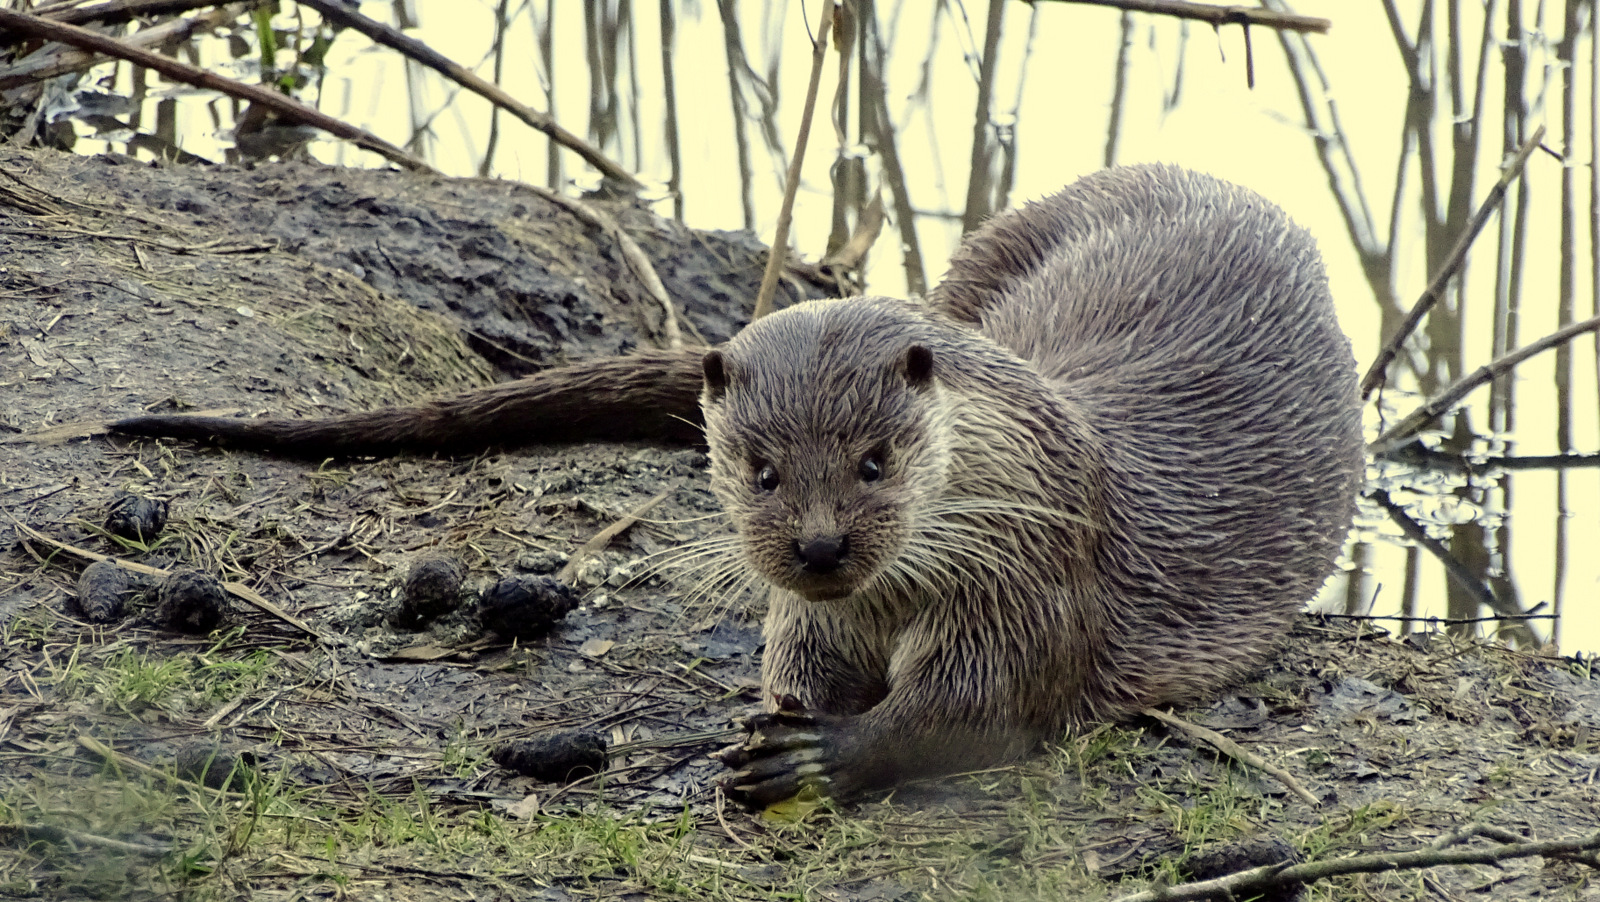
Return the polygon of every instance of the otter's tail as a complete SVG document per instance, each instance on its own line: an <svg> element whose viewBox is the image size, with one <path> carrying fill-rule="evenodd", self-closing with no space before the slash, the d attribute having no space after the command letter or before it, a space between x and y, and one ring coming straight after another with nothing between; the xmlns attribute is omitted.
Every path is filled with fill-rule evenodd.
<svg viewBox="0 0 1600 902"><path fill-rule="evenodd" d="M698 399L701 388L703 348L684 348L593 360L541 372L518 380L410 406L307 420L180 416L141 416L110 423L111 432L125 435L184 438L307 457L378 455L400 452L469 452L491 447L509 447L594 440L645 440L685 446L700 441L701 421Z"/></svg>

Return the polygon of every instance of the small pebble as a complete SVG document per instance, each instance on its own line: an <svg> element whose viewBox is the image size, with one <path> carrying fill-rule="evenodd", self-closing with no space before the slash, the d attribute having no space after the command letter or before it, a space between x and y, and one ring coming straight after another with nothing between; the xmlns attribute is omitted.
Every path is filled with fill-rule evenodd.
<svg viewBox="0 0 1600 902"><path fill-rule="evenodd" d="M166 526L168 515L168 504L165 500L148 498L123 491L114 496L108 508L105 523L106 531L121 538L146 544L152 542Z"/></svg>
<svg viewBox="0 0 1600 902"><path fill-rule="evenodd" d="M547 635L556 623L578 606L578 594L569 586L549 576L512 575L500 580L483 593L479 609L480 621L485 629L492 631L504 638L525 641Z"/></svg>
<svg viewBox="0 0 1600 902"><path fill-rule="evenodd" d="M118 620L122 617L126 598L131 586L127 571L108 561L94 561L82 572L77 583L77 608L86 620L96 623L108 623Z"/></svg>
<svg viewBox="0 0 1600 902"><path fill-rule="evenodd" d="M498 765L544 782L567 782L604 771L608 763L608 743L604 737L594 731L564 731L506 743L492 750L491 758Z"/></svg>
<svg viewBox="0 0 1600 902"><path fill-rule="evenodd" d="M163 581L159 589L155 617L158 622L167 627L182 632L194 634L205 634L217 628L231 607L226 590L213 575L198 570L180 570L172 573Z"/></svg>

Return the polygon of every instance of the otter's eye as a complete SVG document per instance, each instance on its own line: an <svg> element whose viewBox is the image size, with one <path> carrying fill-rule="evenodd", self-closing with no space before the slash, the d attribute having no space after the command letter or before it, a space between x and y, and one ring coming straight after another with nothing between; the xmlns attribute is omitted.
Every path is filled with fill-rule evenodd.
<svg viewBox="0 0 1600 902"><path fill-rule="evenodd" d="M775 467L770 464L762 464L757 469L755 480L757 491L768 492L776 491L780 483L780 477Z"/></svg>
<svg viewBox="0 0 1600 902"><path fill-rule="evenodd" d="M872 452L864 457L859 466L859 475L864 482L875 482L883 477L883 466L881 452Z"/></svg>

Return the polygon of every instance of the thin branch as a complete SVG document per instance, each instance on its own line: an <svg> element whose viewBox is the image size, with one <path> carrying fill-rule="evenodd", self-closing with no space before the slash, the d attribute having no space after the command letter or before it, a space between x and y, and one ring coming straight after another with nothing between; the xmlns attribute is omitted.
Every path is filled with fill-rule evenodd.
<svg viewBox="0 0 1600 902"><path fill-rule="evenodd" d="M1286 31L1325 33L1331 28L1331 20L1247 6L1223 6L1174 0L1055 0L1061 2L1111 7L1129 11L1150 13L1206 22L1216 27L1232 24L1248 26L1260 26Z"/></svg>
<svg viewBox="0 0 1600 902"><path fill-rule="evenodd" d="M984 43L980 64L967 195L963 218L963 232L972 232L992 211L990 156L991 106L995 70L997 66L1005 0L990 0Z"/></svg>
<svg viewBox="0 0 1600 902"><path fill-rule="evenodd" d="M1126 98L1129 58L1133 37L1133 14L1125 10L1120 17L1118 51L1115 63L1113 89L1103 162L1105 169L1116 165L1118 147Z"/></svg>
<svg viewBox="0 0 1600 902"><path fill-rule="evenodd" d="M1527 216L1530 178L1526 173L1518 183L1508 188L1507 199L1503 201L1498 235L1491 355L1497 357L1511 351L1519 342L1522 275L1525 253ZM1508 0L1506 15L1507 31L1502 47L1502 67L1504 74L1502 121L1502 156L1509 156L1522 141L1527 127L1526 53L1520 0ZM1510 433L1515 423L1515 381L1498 379L1492 386L1489 403L1489 429L1496 433Z"/></svg>
<svg viewBox="0 0 1600 902"><path fill-rule="evenodd" d="M1506 842L1498 847L1443 849L1427 847L1404 851L1356 856L1286 866L1282 864L1254 868L1214 879L1154 889L1121 897L1114 902L1183 902L1221 897L1243 898L1259 890L1305 884L1331 877L1356 873L1377 873L1451 865L1490 864L1526 857L1566 858L1600 849L1600 831L1577 839L1540 842L1528 841Z"/></svg>
<svg viewBox="0 0 1600 902"><path fill-rule="evenodd" d="M869 131L872 144L882 161L883 177L889 188L894 208L894 220L899 233L908 294L923 296L927 290L927 280L916 227L916 213L910 199L907 180L899 157L894 126L888 112L883 71L886 53L878 26L875 5L871 0L862 0L861 22L863 45L869 52L870 65L862 65L863 96L870 95L870 104L864 99L862 114Z"/></svg>
<svg viewBox="0 0 1600 902"><path fill-rule="evenodd" d="M783 269L794 203L799 185L801 170L817 99L825 56L833 31L833 18L836 0L824 0L813 44L812 68L794 151L786 177L785 192L767 262L753 312L752 319L759 319L772 311L778 278Z"/></svg>
<svg viewBox="0 0 1600 902"><path fill-rule="evenodd" d="M259 104L287 119L319 128L412 170L434 173L434 169L426 163L370 133L336 119L269 88L238 82L83 28L50 21L28 14L0 8L0 28L9 28L30 35L125 60L156 71L172 80L218 92Z"/></svg>
<svg viewBox="0 0 1600 902"><path fill-rule="evenodd" d="M1009 114L1009 126L1003 130L1001 143L1006 155L996 193L996 209L1008 209L1015 181L1018 153L1018 136L1022 119L1021 112L1029 65L1033 55L1040 19L1040 7L1035 3L1030 11L1028 28L1021 62L1018 69L1016 98Z"/></svg>
<svg viewBox="0 0 1600 902"><path fill-rule="evenodd" d="M1589 144L1591 156L1590 173L1589 223L1592 265L1590 275L1592 312L1600 316L1600 9L1591 4L1590 39L1591 62L1590 83L1590 115ZM1600 396L1600 331L1595 338L1595 369L1597 396Z"/></svg>
<svg viewBox="0 0 1600 902"><path fill-rule="evenodd" d="M1208 744L1220 752L1269 774L1276 779L1290 791L1313 808L1320 808L1320 801L1296 781L1288 771L1245 749L1237 743L1217 732L1182 719L1170 713L1153 708L1146 708L1141 713L1185 734Z"/></svg>
<svg viewBox="0 0 1600 902"><path fill-rule="evenodd" d="M665 126L670 168L668 188L673 200L674 218L681 223L684 218L684 199L682 191L682 165L673 58L675 38L675 15L672 8L674 0L659 0L662 63L665 100Z"/></svg>
<svg viewBox="0 0 1600 902"><path fill-rule="evenodd" d="M495 14L495 28L493 46L493 84L498 85L502 82L505 51L508 36L508 10L510 0L499 0ZM492 105L489 131L485 152L479 167L479 176L485 178L489 177L493 169L493 162L500 136L500 119L501 107Z"/></svg>
<svg viewBox="0 0 1600 902"><path fill-rule="evenodd" d="M547 0L542 29L535 11L530 10L530 19L533 23L536 40L539 45L544 69L544 88L551 117L556 116L556 93L554 85L554 69L553 16L556 0ZM559 191L564 181L558 142L551 138L547 143L546 186L553 191Z"/></svg>
<svg viewBox="0 0 1600 902"><path fill-rule="evenodd" d="M640 170L644 169L642 131L640 121L640 87L637 68L637 58L638 36L634 10L631 0L623 0L624 6L619 8L619 17L626 30L628 57L628 72L630 99L629 106L629 123L632 134L632 146L635 168Z"/></svg>
<svg viewBox="0 0 1600 902"><path fill-rule="evenodd" d="M1385 319L1401 315L1392 284L1392 242L1380 245L1376 228L1350 147L1341 122L1328 78L1305 36L1280 31L1278 35L1298 94L1306 126L1366 278ZM1280 0L1262 0L1282 6Z"/></svg>
<svg viewBox="0 0 1600 902"><path fill-rule="evenodd" d="M1434 538L1401 506L1392 501L1387 492L1381 489L1371 489L1364 495L1384 509L1407 536L1416 544L1435 556L1458 585L1472 596L1485 608L1507 616L1517 616L1524 613L1501 599L1464 564L1460 561L1438 540Z"/></svg>
<svg viewBox="0 0 1600 902"><path fill-rule="evenodd" d="M724 45L728 71L735 141L739 170L743 225L746 230L755 230L755 219L752 186L753 172L746 128L747 110L742 87L740 62L743 57L735 0L717 0L724 33Z"/></svg>
<svg viewBox="0 0 1600 902"><path fill-rule="evenodd" d="M1528 157L1541 141L1545 129L1541 126L1502 170L1501 177L1480 206L1443 264L1397 331L1378 354L1362 380L1361 389L1363 399L1367 398L1376 387L1384 382L1386 367L1396 356L1401 345L1441 296L1445 286L1458 269L1475 239L1504 197L1508 184L1520 174Z"/></svg>
<svg viewBox="0 0 1600 902"><path fill-rule="evenodd" d="M377 43L392 48L407 57L440 73L509 112L531 127L545 134L558 144L576 153L598 171L630 188L643 187L636 177L617 163L607 158L601 150L563 128L548 115L528 107L497 86L488 82L419 41L387 25L367 17L338 0L299 0L302 4L315 9L330 22L355 29Z"/></svg>
<svg viewBox="0 0 1600 902"><path fill-rule="evenodd" d="M1545 455L1500 455L1475 458L1425 447L1419 442L1408 442L1377 455L1383 459L1418 468L1477 475L1491 474L1497 471L1519 471L1593 468L1600 468L1600 453L1576 453Z"/></svg>
<svg viewBox="0 0 1600 902"><path fill-rule="evenodd" d="M40 17L68 24L79 25L89 22L98 22L102 24L120 24L137 18L176 14L216 5L215 0L111 0L97 4L35 11Z"/></svg>
<svg viewBox="0 0 1600 902"><path fill-rule="evenodd" d="M1579 335L1600 329L1600 315L1583 321L1574 323L1520 349L1496 359L1445 388L1414 412L1385 431L1368 446L1371 453L1382 453L1414 435L1432 420L1447 411L1473 390L1495 378L1504 375L1523 361L1544 351L1557 347Z"/></svg>
<svg viewBox="0 0 1600 902"><path fill-rule="evenodd" d="M1428 616L1369 615L1318 613L1318 617L1356 621L1392 621L1408 623L1425 623L1446 626L1467 625L1483 623L1523 622L1533 620L1554 620L1558 615L1553 614L1531 613L1514 615L1496 614L1488 616L1463 618L1448 618Z"/></svg>
<svg viewBox="0 0 1600 902"><path fill-rule="evenodd" d="M103 60L99 54L75 49L62 48L53 52L32 54L15 65L8 66L0 80L0 90L11 90L26 86L41 90L38 83L62 74L91 68ZM236 2L196 16L177 19L139 30L121 40L126 46L145 48L186 41L196 33L235 20L254 4ZM30 102L38 93L30 92L22 98Z"/></svg>

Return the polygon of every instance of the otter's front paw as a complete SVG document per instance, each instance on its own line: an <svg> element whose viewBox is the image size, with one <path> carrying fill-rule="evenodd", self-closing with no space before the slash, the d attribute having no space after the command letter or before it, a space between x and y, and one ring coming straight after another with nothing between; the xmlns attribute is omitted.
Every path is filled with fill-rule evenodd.
<svg viewBox="0 0 1600 902"><path fill-rule="evenodd" d="M737 771L724 781L724 787L731 798L751 808L759 809L790 798L807 789L829 796L841 795L838 781L841 752L845 735L844 719L808 713L792 697L779 698L780 711L749 717L744 723L747 734L744 740L719 752L716 757L724 764Z"/></svg>

